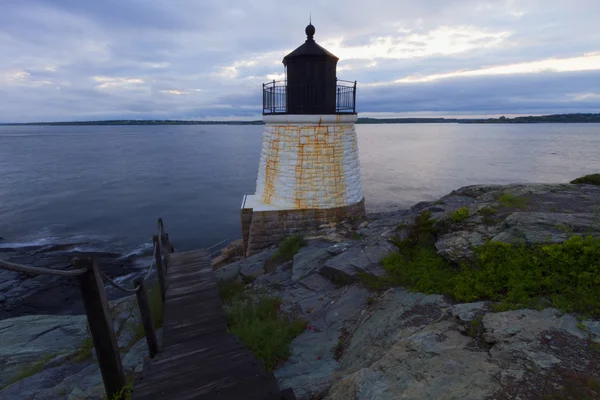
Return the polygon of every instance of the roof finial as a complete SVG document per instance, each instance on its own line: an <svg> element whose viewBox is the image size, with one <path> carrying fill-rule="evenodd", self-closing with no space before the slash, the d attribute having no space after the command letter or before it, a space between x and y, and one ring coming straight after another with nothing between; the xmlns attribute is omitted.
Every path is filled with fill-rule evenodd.
<svg viewBox="0 0 600 400"><path fill-rule="evenodd" d="M309 15L309 25L306 27L305 32L307 36L307 41L312 41L314 40L315 28L312 24L312 17L310 13Z"/></svg>

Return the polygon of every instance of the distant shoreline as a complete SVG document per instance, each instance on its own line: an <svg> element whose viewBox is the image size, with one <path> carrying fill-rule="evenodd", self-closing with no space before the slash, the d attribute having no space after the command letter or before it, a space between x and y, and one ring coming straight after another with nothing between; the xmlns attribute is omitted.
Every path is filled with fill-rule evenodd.
<svg viewBox="0 0 600 400"><path fill-rule="evenodd" d="M580 114L558 114L539 116L529 116L509 118L508 117L492 118L377 118L362 117L357 120L356 124L382 124L423 123L451 123L474 124L515 124L538 123L600 123L600 113L592 113ZM259 120L249 121L198 121L176 120L102 120L100 121L46 122L18 123L0 123L0 126L70 126L91 125L95 126L108 125L122 126L127 125L264 125L263 121Z"/></svg>

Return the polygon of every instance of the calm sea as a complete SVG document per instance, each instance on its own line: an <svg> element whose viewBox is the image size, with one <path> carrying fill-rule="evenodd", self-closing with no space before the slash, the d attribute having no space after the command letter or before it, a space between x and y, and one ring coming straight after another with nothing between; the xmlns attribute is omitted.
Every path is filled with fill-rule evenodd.
<svg viewBox="0 0 600 400"><path fill-rule="evenodd" d="M240 238L239 210L243 195L253 193L260 152L262 126L138 126L0 127L0 236L4 238L3 246L82 241L86 246L125 252L143 251L155 229L157 217L162 216L172 238L179 249L209 246L221 240ZM456 124L357 125L363 182L368 210L376 211L409 206L419 201L435 199L461 186L482 183L543 182L565 182L582 175L600 171L600 124L460 125Z"/></svg>

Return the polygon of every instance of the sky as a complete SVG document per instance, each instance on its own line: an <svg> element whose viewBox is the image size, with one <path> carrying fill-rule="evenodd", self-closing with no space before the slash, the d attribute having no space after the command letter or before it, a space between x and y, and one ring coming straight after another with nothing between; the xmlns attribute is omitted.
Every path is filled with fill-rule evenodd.
<svg viewBox="0 0 600 400"><path fill-rule="evenodd" d="M309 13L316 28L315 41L339 57L337 78L358 81L357 108L360 116L394 117L534 115L558 113L600 112L600 0L368 0L307 0L292 2L283 0L0 0L0 122L68 121L114 119L162 119L217 120L260 119L263 82L284 78L283 57L304 42Z"/></svg>

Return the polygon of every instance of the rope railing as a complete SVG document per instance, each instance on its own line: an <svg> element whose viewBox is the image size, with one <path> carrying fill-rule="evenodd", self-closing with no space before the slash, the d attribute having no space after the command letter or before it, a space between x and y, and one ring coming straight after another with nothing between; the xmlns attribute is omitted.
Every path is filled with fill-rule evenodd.
<svg viewBox="0 0 600 400"><path fill-rule="evenodd" d="M74 258L73 263L59 269L44 268L23 265L16 263L0 260L0 269L8 270L33 275L52 275L78 279L83 302L91 334L102 375L106 392L108 398L120 400L126 397L124 389L127 383L125 377L121 360L120 352L113 327L105 292L105 283L119 290L129 293L135 293L137 300L148 346L150 357L154 358L158 351L158 343L150 309L145 282L149 280L154 267L156 267L162 300L164 304L166 293L166 283L165 274L168 267L168 254L173 252L173 247L170 242L168 235L165 231L163 222L160 217L158 221L159 234L153 236L153 253L152 260L144 276L135 279L133 288L128 288L118 283L102 272L95 260ZM75 266L76 269L66 269ZM161 249L164 249L164 257Z"/></svg>
<svg viewBox="0 0 600 400"><path fill-rule="evenodd" d="M0 260L0 268L7 270L24 273L38 275L51 275L69 277L74 277L79 276L87 272L87 269L66 270L62 269L53 269L27 266L15 263ZM64 268L72 267L74 264L70 264Z"/></svg>
<svg viewBox="0 0 600 400"><path fill-rule="evenodd" d="M123 286L116 282L105 274L105 273L101 271L100 274L104 281L113 287L117 289L125 292L134 293L140 289L140 285L137 285L133 288L127 288ZM155 243L153 247L153 258L143 279L143 281L148 281L154 266L156 263L157 244Z"/></svg>

